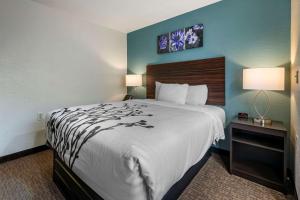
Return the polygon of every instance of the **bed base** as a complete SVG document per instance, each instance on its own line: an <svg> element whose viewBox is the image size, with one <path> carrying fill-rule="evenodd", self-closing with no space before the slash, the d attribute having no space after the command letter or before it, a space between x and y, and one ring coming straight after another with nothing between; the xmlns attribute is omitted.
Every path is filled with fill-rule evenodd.
<svg viewBox="0 0 300 200"><path fill-rule="evenodd" d="M66 199L79 200L103 200L103 198L101 197L94 191L85 183L73 172L69 168L59 157L56 151L54 151L53 166L53 180ZM211 155L211 149L209 149L201 160L190 168L181 179L170 188L163 198L163 200L174 200L178 198L194 177L204 165Z"/></svg>

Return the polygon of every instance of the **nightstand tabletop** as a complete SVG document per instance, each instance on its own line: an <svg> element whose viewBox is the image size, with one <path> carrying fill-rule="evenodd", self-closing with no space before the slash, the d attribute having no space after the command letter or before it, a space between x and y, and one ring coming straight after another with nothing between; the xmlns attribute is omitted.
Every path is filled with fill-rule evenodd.
<svg viewBox="0 0 300 200"><path fill-rule="evenodd" d="M240 120L237 118L234 119L230 122L232 123L246 125L256 127L271 129L280 131L284 131L287 132L287 130L285 126L284 126L282 122L276 121L272 121L272 124L270 125L266 125L262 126L262 125L258 123L254 123L252 118L250 118L247 120Z"/></svg>

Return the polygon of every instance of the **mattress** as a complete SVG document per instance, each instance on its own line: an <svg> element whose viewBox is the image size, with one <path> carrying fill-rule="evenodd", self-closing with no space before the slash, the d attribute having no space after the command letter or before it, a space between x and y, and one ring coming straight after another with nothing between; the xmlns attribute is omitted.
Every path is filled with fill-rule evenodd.
<svg viewBox="0 0 300 200"><path fill-rule="evenodd" d="M224 132L225 114L223 109L215 106L196 106L182 105L152 100L129 100L129 101L105 103L67 108L60 109L50 112L47 117L47 140L57 152L61 159L68 165L71 170L104 199L111 200L126 200L161 199L170 188L184 175L187 170L201 159L213 143L225 137Z"/></svg>

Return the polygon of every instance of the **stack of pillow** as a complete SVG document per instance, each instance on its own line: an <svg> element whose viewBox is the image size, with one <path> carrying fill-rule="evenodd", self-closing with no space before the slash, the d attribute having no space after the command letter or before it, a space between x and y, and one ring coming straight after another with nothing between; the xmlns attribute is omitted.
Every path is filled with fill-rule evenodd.
<svg viewBox="0 0 300 200"><path fill-rule="evenodd" d="M187 84L166 84L158 82L155 82L156 86L155 92L155 96L156 100L161 101L165 101L179 104L198 105L205 105L207 100L208 92L208 90L207 85L199 85L191 86Z"/></svg>

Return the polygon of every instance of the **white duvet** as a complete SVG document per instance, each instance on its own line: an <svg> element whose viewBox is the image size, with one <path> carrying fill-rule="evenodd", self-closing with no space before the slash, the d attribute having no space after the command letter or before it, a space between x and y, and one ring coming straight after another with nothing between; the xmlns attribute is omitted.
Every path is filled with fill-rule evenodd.
<svg viewBox="0 0 300 200"><path fill-rule="evenodd" d="M222 108L214 106L195 106L181 105L151 100L131 100L124 102L116 102L97 108L97 112L92 109L98 105L74 107L64 111L68 116L62 115L62 110L52 111L48 116L48 142L60 153L61 157L83 181L102 197L107 200L138 200L149 199L158 200L162 198L170 188L174 184L182 177L189 168L200 160L214 142L224 138L224 130L225 114ZM104 113L104 120L98 123L87 123L80 125L85 120L83 111L91 109L90 116L98 112ZM82 144L81 148L76 147L75 151L71 146L75 146L76 136L78 144ZM94 135L87 140L83 139L92 131ZM76 159L73 152L78 152ZM73 160L73 167L69 165Z"/></svg>

